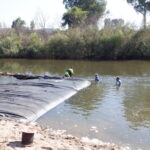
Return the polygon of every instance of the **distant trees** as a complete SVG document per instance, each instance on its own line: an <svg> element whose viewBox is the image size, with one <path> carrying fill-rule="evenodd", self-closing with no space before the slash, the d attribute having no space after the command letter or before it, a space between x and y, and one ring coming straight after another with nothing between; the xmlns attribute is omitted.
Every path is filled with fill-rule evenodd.
<svg viewBox="0 0 150 150"><path fill-rule="evenodd" d="M30 23L30 29L33 30L35 29L35 22L32 20Z"/></svg>
<svg viewBox="0 0 150 150"><path fill-rule="evenodd" d="M112 19L108 18L104 20L105 25L103 29L99 30L97 26L96 26L98 19L102 16L105 9L105 0L64 0L64 3L68 11L63 15L63 21L62 25L64 26L68 25L71 30L54 30L47 28L48 18L40 12L36 15L35 19L30 22L30 27L25 27L25 21L19 17L12 22L11 30L0 28L0 57L35 58L60 59L82 59L101 60L114 59L112 60L121 59L150 59L150 28L143 29L139 31L135 30L124 24L124 19ZM145 21L144 26L146 26L146 13L150 10L149 2L144 0L126 0L131 3L136 8L136 10L144 14ZM85 27L87 24L87 26L83 31L82 27Z"/></svg>
<svg viewBox="0 0 150 150"><path fill-rule="evenodd" d="M141 13L143 16L143 25L145 29L146 27L146 16L148 11L150 11L150 0L127 0L127 2L131 4L137 12Z"/></svg>
<svg viewBox="0 0 150 150"><path fill-rule="evenodd" d="M25 23L24 19L23 21L20 17L16 19L12 22L12 26L11 27L16 29L20 29L20 28L24 27Z"/></svg>
<svg viewBox="0 0 150 150"><path fill-rule="evenodd" d="M109 18L108 18L104 20L104 26L107 27L112 27L110 28L118 27L122 27L124 24L124 20L122 19L112 19L112 20Z"/></svg>
<svg viewBox="0 0 150 150"><path fill-rule="evenodd" d="M63 59L78 59L103 60L134 59L150 59L150 37L149 39L150 32L150 28L143 29L139 31L131 29L127 26L123 26L119 27L117 25L113 28L104 28L100 30L94 26L89 26L83 30L80 28L72 28L69 30L62 30L51 33L47 31L47 39L43 38L43 36L40 32L36 30L30 31L28 33L20 31L19 37L11 28L12 32L9 34L0 34L0 59L5 57L10 58L30 58ZM116 20L108 20L108 23L112 23L113 26L115 22L116 24ZM120 25L121 20L118 19L117 21Z"/></svg>
<svg viewBox="0 0 150 150"><path fill-rule="evenodd" d="M11 27L15 29L18 35L19 33L25 26L25 22L26 21L22 20L20 17L16 19L12 22L12 26Z"/></svg>
<svg viewBox="0 0 150 150"><path fill-rule="evenodd" d="M68 18L69 17L65 17L67 14L68 13L69 15L71 11L72 13L72 8L74 11L76 7L76 11L78 10L78 13L80 9L80 14L79 20L83 20L79 22L84 22L88 25L92 25L90 24L96 25L99 19L103 14L105 10L105 6L106 6L105 0L63 0L63 4L64 2L66 9L67 7L68 11L66 14L64 14L63 19L65 23ZM71 24L73 24L76 22L71 22ZM79 9L77 9L78 7Z"/></svg>

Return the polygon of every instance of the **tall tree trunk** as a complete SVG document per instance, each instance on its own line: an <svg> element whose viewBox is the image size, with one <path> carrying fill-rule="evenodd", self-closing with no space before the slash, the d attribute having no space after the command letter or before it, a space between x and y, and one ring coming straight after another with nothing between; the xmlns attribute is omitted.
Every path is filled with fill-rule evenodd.
<svg viewBox="0 0 150 150"><path fill-rule="evenodd" d="M146 7L144 7L143 20L143 24L145 30L146 27L146 13L147 15Z"/></svg>

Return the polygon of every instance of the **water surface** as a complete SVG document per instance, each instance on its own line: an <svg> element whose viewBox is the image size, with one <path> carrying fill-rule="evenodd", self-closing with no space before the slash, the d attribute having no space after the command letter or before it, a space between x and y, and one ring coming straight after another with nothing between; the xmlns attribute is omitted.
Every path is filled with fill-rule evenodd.
<svg viewBox="0 0 150 150"><path fill-rule="evenodd" d="M93 61L83 61L39 60L24 60L0 59L0 70L3 71L12 72L17 73L15 72L43 75L63 75L65 69L71 66L74 68L76 78L77 77L84 78L89 80L92 82L91 86L81 91L76 95L51 110L42 117L38 119L39 123L46 127L50 127L56 129L65 129L69 133L73 134L79 137L87 136L91 138L98 138L106 142L113 142L117 144L122 145L128 146L136 150L138 149L149 150L150 144L150 75L150 68L149 70L150 62L148 61L99 61L101 62ZM114 86L116 76L120 76L122 81L122 85L119 89ZM97 84L92 81L96 72L101 76L101 82ZM9 80L14 80L5 77L1 77L0 82L4 83Z"/></svg>

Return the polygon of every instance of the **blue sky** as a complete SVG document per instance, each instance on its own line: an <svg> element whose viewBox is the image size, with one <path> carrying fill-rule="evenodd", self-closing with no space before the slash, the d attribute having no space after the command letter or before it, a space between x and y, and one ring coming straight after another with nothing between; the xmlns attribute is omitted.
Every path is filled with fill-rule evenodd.
<svg viewBox="0 0 150 150"><path fill-rule="evenodd" d="M65 12L65 9L63 4L62 3L63 0L0 0L0 21L1 23L5 23L6 26L9 27L11 26L13 19L14 21L17 17L21 17L21 19L25 20L25 21L28 27L29 25L31 20L35 19L38 14L42 14L46 19L46 23L47 27L52 27L56 28L60 27L62 14ZM122 18L127 22L129 22L140 25L142 20L142 16L137 14L133 9L132 6L128 5L126 2L126 0L107 0L107 10L111 11L110 12L110 14L106 17L115 18Z"/></svg>

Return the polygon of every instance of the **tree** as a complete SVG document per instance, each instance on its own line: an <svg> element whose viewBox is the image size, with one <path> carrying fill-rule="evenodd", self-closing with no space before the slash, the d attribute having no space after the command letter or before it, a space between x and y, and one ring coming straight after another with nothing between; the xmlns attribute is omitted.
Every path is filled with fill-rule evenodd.
<svg viewBox="0 0 150 150"><path fill-rule="evenodd" d="M66 9L73 8L71 7L77 6L78 2L78 0L63 0L63 2L65 5Z"/></svg>
<svg viewBox="0 0 150 150"><path fill-rule="evenodd" d="M20 17L18 18L12 22L12 26L11 27L15 29L16 33L19 34L21 30L22 31L25 27L24 24L25 26L25 21L23 19L22 21Z"/></svg>
<svg viewBox="0 0 150 150"><path fill-rule="evenodd" d="M143 16L143 23L145 29L146 27L146 16L148 11L150 11L150 0L127 0L127 2L131 4L137 12L141 13Z"/></svg>
<svg viewBox="0 0 150 150"><path fill-rule="evenodd" d="M64 3L66 8L69 9L75 7L73 6L80 8L84 11L87 11L88 12L86 20L87 25L88 24L95 24L97 23L99 18L101 17L105 10L105 6L106 6L105 0L63 0L63 4Z"/></svg>
<svg viewBox="0 0 150 150"><path fill-rule="evenodd" d="M70 9L69 8L68 12L67 12L64 14L62 19L65 21L62 23L62 27L63 26L69 25L67 26L74 28L72 27L76 27L84 24L84 21L87 17L87 13L89 12L85 11L81 10L83 9L76 7L74 7Z"/></svg>
<svg viewBox="0 0 150 150"><path fill-rule="evenodd" d="M35 26L35 22L32 20L30 23L30 29L33 30L34 30Z"/></svg>
<svg viewBox="0 0 150 150"><path fill-rule="evenodd" d="M122 19L113 19L111 20L110 18L106 18L104 21L104 26L107 27L115 28L118 27L122 27L124 24L124 20Z"/></svg>
<svg viewBox="0 0 150 150"><path fill-rule="evenodd" d="M79 8L80 6L83 10L88 11L88 15L86 21L87 24L97 24L97 23L99 19L103 14L104 13L106 4L104 0L85 0L87 1L83 0L79 0L79 4L78 2Z"/></svg>
<svg viewBox="0 0 150 150"><path fill-rule="evenodd" d="M22 21L20 17L18 18L12 22L12 26L11 27L15 29L21 29L23 26L24 28L25 22L23 19Z"/></svg>

